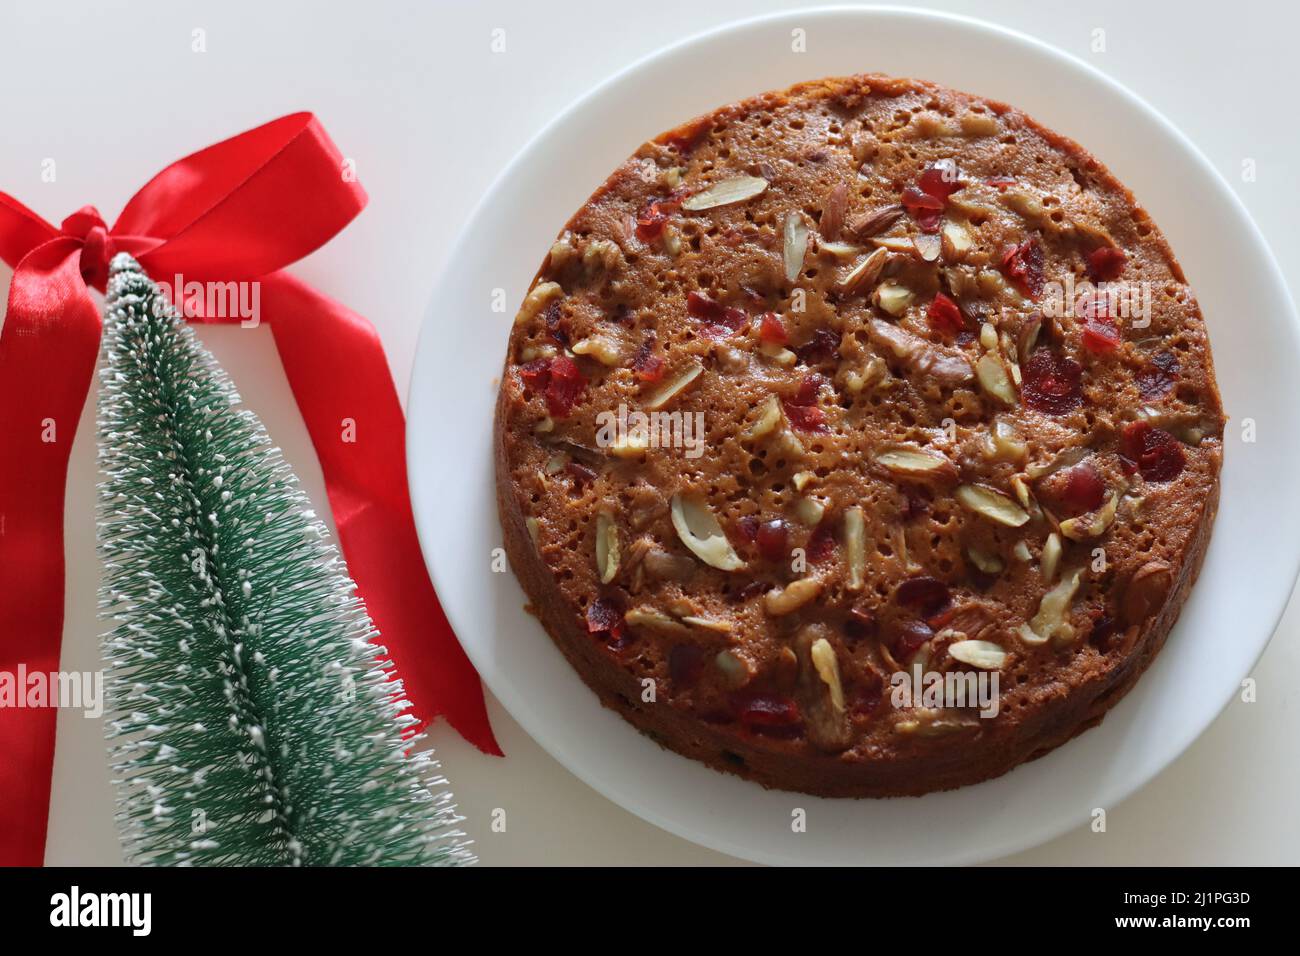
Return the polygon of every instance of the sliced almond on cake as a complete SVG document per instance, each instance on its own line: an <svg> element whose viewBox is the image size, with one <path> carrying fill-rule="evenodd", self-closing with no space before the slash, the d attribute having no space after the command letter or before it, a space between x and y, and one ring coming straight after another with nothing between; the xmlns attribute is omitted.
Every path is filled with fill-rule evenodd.
<svg viewBox="0 0 1300 956"><path fill-rule="evenodd" d="M748 176L740 176L721 181L689 197L682 202L682 209L693 212L729 205L748 200L765 192L769 185L767 180L760 177Z"/></svg>
<svg viewBox="0 0 1300 956"><path fill-rule="evenodd" d="M851 743L851 729L847 716L839 664L834 648L828 639L829 631L824 625L810 624L801 629L795 639L795 648L799 666L797 687L809 741L818 749L832 753L842 751Z"/></svg>
<svg viewBox="0 0 1300 956"><path fill-rule="evenodd" d="M1019 527L1027 522L1030 516L1026 511L1006 496L984 485L960 485L954 494L958 502L971 511L991 521L1011 527Z"/></svg>
<svg viewBox="0 0 1300 956"><path fill-rule="evenodd" d="M682 543L704 563L724 571L739 571L746 565L735 552L713 513L702 499L678 493L671 500L671 521Z"/></svg>

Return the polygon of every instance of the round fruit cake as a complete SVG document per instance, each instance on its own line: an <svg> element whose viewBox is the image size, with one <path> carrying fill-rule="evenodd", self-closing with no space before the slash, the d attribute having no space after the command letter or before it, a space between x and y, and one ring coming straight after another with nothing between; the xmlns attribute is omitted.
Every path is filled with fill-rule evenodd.
<svg viewBox="0 0 1300 956"><path fill-rule="evenodd" d="M1216 514L1224 421L1200 310L1166 241L1126 188L1083 148L1005 105L917 81L866 75L804 84L719 109L647 142L601 185L555 240L513 324L496 413L496 483L508 557L546 631L600 699L665 747L772 787L832 796L914 795L996 777L1098 723L1158 653L1198 573Z"/></svg>

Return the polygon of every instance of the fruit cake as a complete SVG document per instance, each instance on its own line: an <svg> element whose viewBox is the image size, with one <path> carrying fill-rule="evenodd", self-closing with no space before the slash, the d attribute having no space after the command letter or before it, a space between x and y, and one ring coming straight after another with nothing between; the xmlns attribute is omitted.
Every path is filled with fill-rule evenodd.
<svg viewBox="0 0 1300 956"><path fill-rule="evenodd" d="M718 109L647 142L596 190L551 245L512 325L494 425L496 481L507 556L545 630L598 698L664 747L771 787L829 796L915 795L993 778L1092 727L1129 690L1162 646L1201 567L1216 512L1224 422L1201 312L1166 241L1129 191L1084 149L1008 106L923 82L868 75L806 83Z"/></svg>

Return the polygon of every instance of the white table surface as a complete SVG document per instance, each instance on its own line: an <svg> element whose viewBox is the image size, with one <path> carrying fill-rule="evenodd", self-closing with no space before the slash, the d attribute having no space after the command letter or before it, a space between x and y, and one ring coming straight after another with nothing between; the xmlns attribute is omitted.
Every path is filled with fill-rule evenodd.
<svg viewBox="0 0 1300 956"><path fill-rule="evenodd" d="M48 2L5 0L0 10L0 186L54 222L90 202L111 222L129 196L156 170L189 151L287 112L313 109L356 168L372 199L364 214L333 242L295 268L305 279L372 319L384 340L399 390L405 395L416 336L437 267L455 253L454 240L480 194L516 151L551 117L613 71L677 39L743 16L800 5L789 0L657 0L367 2ZM1293 46L1299 19L1292 3L1236 2L1228 18L1221 3L1096 0L1085 3L935 1L928 6L966 13L1030 33L1089 61L1129 87L1180 126L1234 186L1275 250L1294 290L1300 258L1294 93L1300 75ZM1083 829L1000 862L1023 864L1251 864L1300 862L1300 770L1295 672L1300 671L1300 614L1293 603L1255 673L1258 701L1233 703L1185 755L1137 795L1110 812L1105 835ZM443 725L431 734L484 864L726 864L736 861L662 832L597 795L550 758L490 698L488 707L507 758L483 757ZM64 711L59 726L47 863L120 863L101 724ZM319 469L286 385L267 329L203 328L201 333L281 445L323 513L327 511ZM87 409L75 444L68 487L65 670L99 667L95 592L100 578L93 537L94 465L92 409ZM506 52L491 52L492 30L505 30ZM489 827L496 808L507 811L504 834ZM42 161L55 159L57 180L42 182ZM1105 30L1106 51L1091 52L1095 29ZM193 52L195 29L205 30L206 52ZM1296 542L1261 541L1261 548L1294 549ZM1243 181L1245 160L1254 160L1256 179ZM9 271L0 265L0 292L7 291Z"/></svg>

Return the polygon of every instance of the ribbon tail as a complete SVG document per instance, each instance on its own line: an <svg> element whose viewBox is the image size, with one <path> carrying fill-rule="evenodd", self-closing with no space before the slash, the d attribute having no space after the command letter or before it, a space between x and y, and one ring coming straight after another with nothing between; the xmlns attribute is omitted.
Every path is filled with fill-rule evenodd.
<svg viewBox="0 0 1300 956"><path fill-rule="evenodd" d="M367 320L281 271L261 279L261 305L271 326L285 372L318 455L347 566L400 676L421 726L443 715L464 738L486 753L502 755L488 720L481 682L452 631L430 581L415 532L407 482L404 417L378 334Z"/></svg>
<svg viewBox="0 0 1300 956"><path fill-rule="evenodd" d="M67 237L50 239L20 260L11 283L6 320L0 334L0 541L0 683L0 705L0 865L39 866L43 863L53 762L57 711L53 701L30 702L20 673L48 675L59 669L64 610L64 499L69 456L98 355L100 335L100 311L86 289L79 270L81 241Z"/></svg>

